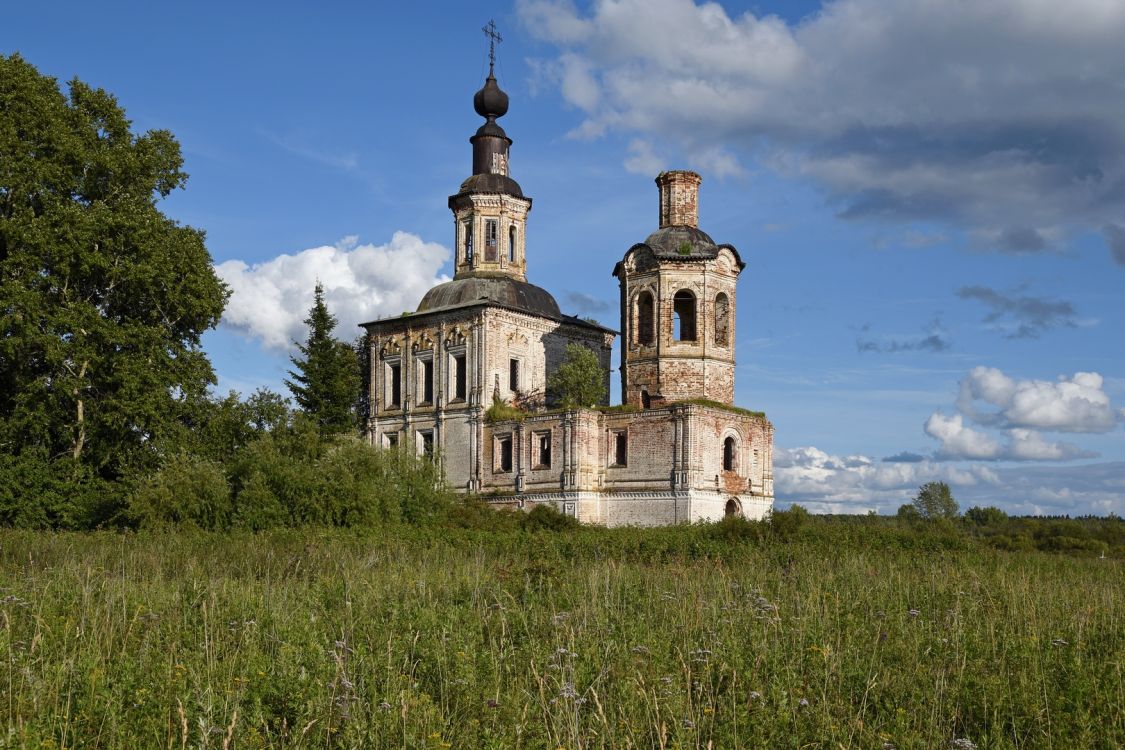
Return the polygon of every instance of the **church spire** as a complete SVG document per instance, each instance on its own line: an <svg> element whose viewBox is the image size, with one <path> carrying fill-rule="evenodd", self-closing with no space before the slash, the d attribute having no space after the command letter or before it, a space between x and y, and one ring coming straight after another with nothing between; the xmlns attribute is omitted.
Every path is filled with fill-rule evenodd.
<svg viewBox="0 0 1125 750"><path fill-rule="evenodd" d="M489 71L483 87L474 94L474 111L486 120L470 139L473 151L472 175L461 184L459 192L448 200L456 221L458 250L455 265L455 278L478 276L515 278L522 281L526 278L525 237L526 219L531 207L531 199L524 196L520 187L509 175L509 151L512 141L496 120L508 113L509 97L500 88L495 77L496 45L502 39L492 20L482 29L489 40Z"/></svg>

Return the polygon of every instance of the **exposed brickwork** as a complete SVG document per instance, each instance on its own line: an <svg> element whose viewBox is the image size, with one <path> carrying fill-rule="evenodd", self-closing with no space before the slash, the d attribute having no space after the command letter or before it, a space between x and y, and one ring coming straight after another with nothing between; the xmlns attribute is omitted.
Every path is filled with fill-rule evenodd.
<svg viewBox="0 0 1125 750"><path fill-rule="evenodd" d="M694 172L677 170L662 173L655 179L660 191L660 226L685 226L698 227L698 190L702 178Z"/></svg>
<svg viewBox="0 0 1125 750"><path fill-rule="evenodd" d="M657 253L645 243L632 248L615 271L621 286L623 401L636 408L630 411L587 409L547 412L546 383L565 358L567 344L585 345L597 354L608 391L613 332L558 315L552 299L535 307L497 296L424 306L420 312L366 324L371 356L369 440L378 445L397 445L420 453L432 447L451 487L480 494L497 504L528 508L546 502L584 522L612 525L657 525L718 519L733 512L757 519L768 513L773 501L772 454L773 426L765 419L731 409L681 402L699 398L733 404L736 287L743 263L731 246L714 246L698 228L698 174L678 170L659 175L660 225L686 243ZM456 279L526 279L525 227L532 201L519 194L467 189L449 200L455 223ZM494 399L525 409L521 420L491 423L485 416Z"/></svg>

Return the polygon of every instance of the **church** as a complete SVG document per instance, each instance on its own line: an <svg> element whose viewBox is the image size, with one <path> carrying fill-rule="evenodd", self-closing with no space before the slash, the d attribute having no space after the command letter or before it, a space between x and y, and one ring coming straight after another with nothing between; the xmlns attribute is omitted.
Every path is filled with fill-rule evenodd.
<svg viewBox="0 0 1125 750"><path fill-rule="evenodd" d="M729 514L762 519L773 505L773 427L762 413L734 407L736 286L745 264L732 244L716 244L698 225L699 175L685 170L657 175L659 227L644 240L630 247L612 270L620 285L622 405L555 410L545 397L548 379L564 360L568 344L583 345L596 354L609 393L611 351L618 332L580 318L562 314L552 294L528 281L529 215L533 203L510 174L510 139L496 120L508 112L509 98L498 86L491 64L487 79L474 98L474 109L485 121L472 137L472 173L448 201L455 231L455 278L428 290L413 313L363 324L370 355L368 439L375 445L404 448L435 456L450 486L501 507L527 509L544 503L587 524L647 526L718 520Z"/></svg>

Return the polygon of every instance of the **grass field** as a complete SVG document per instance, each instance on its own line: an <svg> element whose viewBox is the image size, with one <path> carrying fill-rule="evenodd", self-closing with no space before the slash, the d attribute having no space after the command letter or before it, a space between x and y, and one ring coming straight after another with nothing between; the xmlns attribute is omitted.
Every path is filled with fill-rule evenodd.
<svg viewBox="0 0 1125 750"><path fill-rule="evenodd" d="M263 535L0 532L0 747L125 748L1109 748L1125 746L1125 579L1121 560L922 544L884 532L859 542L853 533L786 540L725 539L698 529L548 532L402 528L375 532L286 531Z"/></svg>

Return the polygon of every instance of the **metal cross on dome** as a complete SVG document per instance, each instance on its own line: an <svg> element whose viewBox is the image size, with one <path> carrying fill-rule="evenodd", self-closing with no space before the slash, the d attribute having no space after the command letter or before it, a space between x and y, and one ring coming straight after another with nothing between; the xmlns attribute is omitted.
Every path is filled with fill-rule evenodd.
<svg viewBox="0 0 1125 750"><path fill-rule="evenodd" d="M490 77L493 73L495 58L495 45L503 41L502 37L496 30L494 20L490 19L487 25L481 29L489 39L489 47Z"/></svg>

